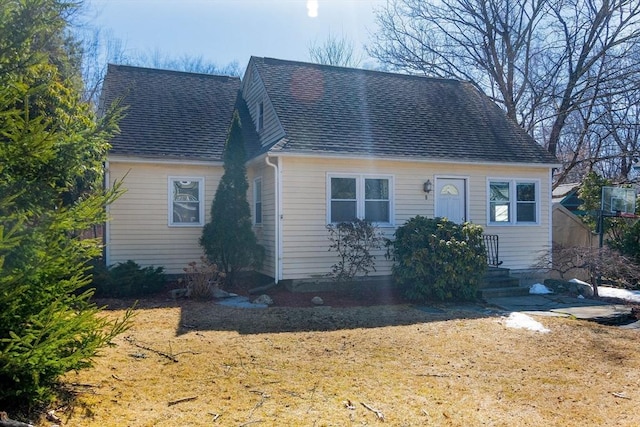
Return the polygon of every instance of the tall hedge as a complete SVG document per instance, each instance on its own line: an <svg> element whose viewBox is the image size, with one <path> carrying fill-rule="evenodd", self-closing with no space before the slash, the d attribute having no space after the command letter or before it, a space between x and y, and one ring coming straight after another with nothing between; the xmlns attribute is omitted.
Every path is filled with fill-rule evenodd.
<svg viewBox="0 0 640 427"><path fill-rule="evenodd" d="M388 242L388 254L392 256L394 263L392 272L396 283L402 288L407 298L414 301L422 302L428 300L471 300L476 298L478 286L486 269L486 256L482 241L482 227L468 223L460 225L442 218L431 219L417 215L396 230L395 240Z"/></svg>

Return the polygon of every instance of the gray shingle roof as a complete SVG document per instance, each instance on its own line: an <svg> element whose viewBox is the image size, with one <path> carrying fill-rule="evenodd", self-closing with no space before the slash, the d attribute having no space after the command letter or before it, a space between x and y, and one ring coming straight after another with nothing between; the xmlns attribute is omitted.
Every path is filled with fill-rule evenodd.
<svg viewBox="0 0 640 427"><path fill-rule="evenodd" d="M257 57L252 57L250 63L257 69L286 134L285 138L272 146L270 150L297 153L370 155L375 157L416 158L457 161L555 164L559 161L539 145L520 127L508 118L498 106L469 83L457 81L321 65Z"/></svg>
<svg viewBox="0 0 640 427"><path fill-rule="evenodd" d="M111 139L112 147L110 153L120 155L129 155L154 158L201 160L221 160L223 150L241 82L238 77L219 76L161 70L110 64L103 87L102 102L108 105L119 97L124 97L122 105L129 107L120 123L120 134Z"/></svg>

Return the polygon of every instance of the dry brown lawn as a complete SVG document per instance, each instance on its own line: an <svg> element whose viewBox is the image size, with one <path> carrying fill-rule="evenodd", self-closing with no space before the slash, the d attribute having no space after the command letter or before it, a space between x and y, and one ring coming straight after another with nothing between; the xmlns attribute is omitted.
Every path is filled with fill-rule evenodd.
<svg viewBox="0 0 640 427"><path fill-rule="evenodd" d="M501 316L474 316L469 312L426 313L406 305L360 307L239 309L220 306L209 302L152 303L138 308L134 326L98 359L93 369L67 375L66 382L78 393L75 402L56 411L64 426L351 426L387 424L394 426L640 426L640 371L639 332L563 318L536 318L552 331L546 334L506 327ZM121 310L112 310L108 316L122 316Z"/></svg>

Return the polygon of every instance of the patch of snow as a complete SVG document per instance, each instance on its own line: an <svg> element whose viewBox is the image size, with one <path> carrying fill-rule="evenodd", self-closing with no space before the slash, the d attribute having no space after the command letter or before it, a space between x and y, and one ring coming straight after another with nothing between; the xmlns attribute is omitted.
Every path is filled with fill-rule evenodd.
<svg viewBox="0 0 640 427"><path fill-rule="evenodd" d="M580 299L584 299L586 298L582 295L578 295L577 298Z"/></svg>
<svg viewBox="0 0 640 427"><path fill-rule="evenodd" d="M550 294L554 292L548 288L544 285L540 283L536 283L532 285L531 284L529 291L530 294Z"/></svg>
<svg viewBox="0 0 640 427"><path fill-rule="evenodd" d="M640 291L623 289L603 286L598 286L598 295L602 297L606 297L617 298L640 303Z"/></svg>
<svg viewBox="0 0 640 427"><path fill-rule="evenodd" d="M529 316L523 313L514 312L510 314L505 323L506 327L520 329L527 329L533 331L544 333L550 332L550 330L546 328L540 323Z"/></svg>
<svg viewBox="0 0 640 427"><path fill-rule="evenodd" d="M576 278L572 278L574 279L570 279L569 282L583 285L592 286L592 285L588 283L583 281Z"/></svg>

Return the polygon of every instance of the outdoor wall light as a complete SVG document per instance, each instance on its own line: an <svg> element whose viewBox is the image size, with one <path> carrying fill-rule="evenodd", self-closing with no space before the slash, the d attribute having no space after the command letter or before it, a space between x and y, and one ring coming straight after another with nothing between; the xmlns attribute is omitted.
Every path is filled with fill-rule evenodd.
<svg viewBox="0 0 640 427"><path fill-rule="evenodd" d="M428 179L423 185L423 191L428 194L429 193L432 191L432 182Z"/></svg>

